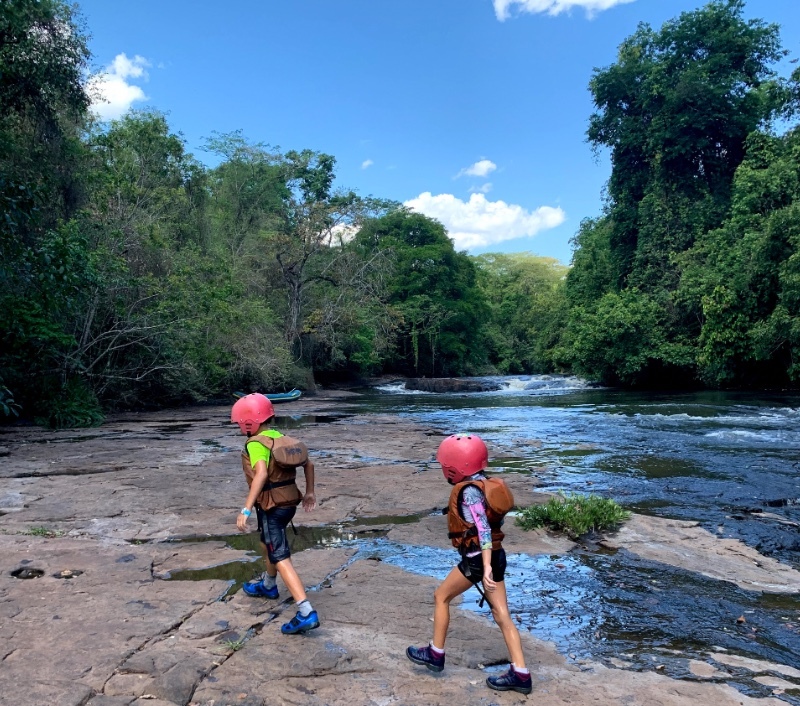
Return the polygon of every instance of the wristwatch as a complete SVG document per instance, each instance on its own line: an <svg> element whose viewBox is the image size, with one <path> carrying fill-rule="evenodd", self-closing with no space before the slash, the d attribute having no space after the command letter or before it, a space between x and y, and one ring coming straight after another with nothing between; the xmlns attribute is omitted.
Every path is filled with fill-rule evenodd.
<svg viewBox="0 0 800 706"><path fill-rule="evenodd" d="M245 507L241 509L241 514L245 516L246 517L250 517L252 513L250 512L252 511Z"/></svg>

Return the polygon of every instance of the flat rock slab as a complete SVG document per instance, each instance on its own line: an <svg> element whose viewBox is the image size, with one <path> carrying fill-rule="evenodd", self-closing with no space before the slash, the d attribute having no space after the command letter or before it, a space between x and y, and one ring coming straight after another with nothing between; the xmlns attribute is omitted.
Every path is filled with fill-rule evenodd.
<svg viewBox="0 0 800 706"><path fill-rule="evenodd" d="M721 670L709 663L698 660L689 660L689 671L695 676L705 679L719 679L729 677L729 673Z"/></svg>
<svg viewBox="0 0 800 706"><path fill-rule="evenodd" d="M800 691L800 684L792 682L770 675L766 675L764 676L759 676L754 678L754 681L766 686L784 691L789 690Z"/></svg>
<svg viewBox="0 0 800 706"><path fill-rule="evenodd" d="M147 547L127 547L105 546L66 538L48 539L0 536L0 641L5 646L1 677L19 684L45 686L69 681L84 696L94 690L101 690L114 671L129 655L153 640L169 634L192 615L217 599L227 586L222 582L209 581L187 584L154 580L150 570L152 559ZM12 578L11 571L20 566L44 570L44 575L39 578L24 580ZM0 688L0 704L21 704L13 690ZM65 569L80 570L81 574L72 579L56 579L53 575ZM69 703L69 697L65 696L37 703Z"/></svg>
<svg viewBox="0 0 800 706"><path fill-rule="evenodd" d="M693 522L674 520L638 515L634 515L617 533L601 542L610 548L623 548L644 558L682 568L715 579L731 582L744 589L770 593L800 593L800 572L760 553L737 540L719 538Z"/></svg>
<svg viewBox="0 0 800 706"><path fill-rule="evenodd" d="M162 581L177 570L203 569L255 557L228 547L219 539L232 533L246 492L239 461L243 438L229 422L229 405L115 416L99 429L53 432L21 427L4 430L0 499L0 706L121 706L315 704L530 704L522 695L491 693L485 686L486 666L508 658L499 630L484 618L454 605L445 674L439 677L408 662L404 648L430 639L434 580L376 561L354 558L353 550L334 546L300 552L293 559L323 622L321 628L306 636L283 636L279 627L295 610L281 582L279 600L251 599L241 592L221 601L229 585L223 580ZM412 546L448 547L445 518L438 513L450 495L433 457L443 434L389 414L347 415L347 397L308 398L277 409L279 415L308 414L303 430L285 429L307 442L317 462L319 509L296 517L298 524L335 523L390 528L389 539ZM551 645L521 636L535 679L535 698L545 704L608 704L681 706L712 701L718 706L778 705L774 699L753 700L719 683L675 680L663 675L566 662ZM800 587L796 572L728 540L722 540L691 524L636 517L608 542L643 556L724 580L742 581L745 588L795 593ZM509 520L505 546L509 552L562 555L575 544L543 531L524 533ZM743 668L761 676L795 680L793 668L765 663L725 663L732 655L710 654L721 670ZM519 506L545 501L530 475L505 473ZM496 458L524 456L524 447L538 442L519 440L493 452ZM10 576L15 569L43 571L40 578L24 580ZM190 537L211 541L178 543L163 541ZM419 521L396 525L396 516L412 516ZM53 577L68 570L71 580Z"/></svg>
<svg viewBox="0 0 800 706"><path fill-rule="evenodd" d="M744 669L751 672L764 674L774 672L792 678L797 679L800 683L800 670L790 666L778 664L771 662L744 657L720 652L709 655L712 659L717 662L727 666L739 669Z"/></svg>
<svg viewBox="0 0 800 706"><path fill-rule="evenodd" d="M421 576L411 575L385 563L365 560L353 563L337 577L332 586L312 598L323 622L320 628L304 636L281 636L277 621L267 625L264 630L213 672L213 681L206 679L194 694L192 703L202 706L231 706L244 703L253 706L300 704L311 706L352 706L356 704L463 705L517 704L532 703L520 694L491 692L485 685L486 665L506 662L507 652L499 630L489 621L453 606L447 645L447 667L439 676L406 660L405 649L410 644L424 645L431 636L432 593L438 582ZM611 669L587 662L582 669L565 661L552 646L522 634L523 645L534 679L533 700L549 705L595 705L687 706L709 702L719 706L779 706L776 699L751 699L724 685L676 681L654 673L637 673Z"/></svg>

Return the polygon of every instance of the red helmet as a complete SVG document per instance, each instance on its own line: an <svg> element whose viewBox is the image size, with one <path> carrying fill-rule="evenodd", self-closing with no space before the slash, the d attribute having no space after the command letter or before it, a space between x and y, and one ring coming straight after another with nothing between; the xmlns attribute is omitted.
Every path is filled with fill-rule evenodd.
<svg viewBox="0 0 800 706"><path fill-rule="evenodd" d="M441 464L443 473L446 479L453 483L458 483L486 468L488 464L488 450L482 439L475 434L460 434L449 436L440 444L437 454L437 461Z"/></svg>
<svg viewBox="0 0 800 706"><path fill-rule="evenodd" d="M233 405L231 413L231 422L237 423L243 433L249 436L256 432L261 424L274 416L274 409L270 400L262 394L258 393L252 393L241 398Z"/></svg>

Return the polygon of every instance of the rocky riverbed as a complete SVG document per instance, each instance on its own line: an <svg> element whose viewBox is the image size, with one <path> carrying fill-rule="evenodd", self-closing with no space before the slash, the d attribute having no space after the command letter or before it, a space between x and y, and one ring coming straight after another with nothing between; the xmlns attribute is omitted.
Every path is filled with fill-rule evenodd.
<svg viewBox="0 0 800 706"><path fill-rule="evenodd" d="M484 678L507 658L500 631L476 610L453 609L445 672L439 676L411 664L404 655L405 646L430 639L434 577L414 570L415 556L446 549L444 506L449 491L432 461L442 433L387 414L340 414L351 393L327 393L277 408L280 427L305 439L317 461L319 509L296 518L311 546L294 556L323 625L307 636L282 636L279 627L293 612L283 585L278 601L252 599L231 588L218 568L235 566L251 576L260 569L252 554L227 542L246 493L239 460L242 438L228 421L229 407L205 407L118 416L97 429L51 432L29 427L5 427L0 435L0 704L11 706L114 706L324 704L510 704L527 702L522 695L491 692ZM721 645L702 656L675 653L643 670L628 653L595 660L566 652L523 629L523 644L535 682L531 699L548 704L684 705L714 700L715 706L779 705L800 688L800 671L793 665L742 656ZM650 564L773 600L800 592L799 572L734 540L719 538L694 523L636 515L619 533L601 539L597 551L626 552ZM513 563L547 561L563 569L583 547L545 532L524 533L509 522L507 545ZM530 475L505 474L520 506L545 500ZM369 544L341 540L377 537L405 549L405 562L389 560ZM732 617L730 629L752 629L745 615ZM799 617L787 607L787 625Z"/></svg>

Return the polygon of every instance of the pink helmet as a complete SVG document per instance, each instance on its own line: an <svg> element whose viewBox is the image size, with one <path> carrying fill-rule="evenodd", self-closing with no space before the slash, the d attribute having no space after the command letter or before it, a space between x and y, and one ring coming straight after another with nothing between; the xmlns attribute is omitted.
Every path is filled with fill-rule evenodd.
<svg viewBox="0 0 800 706"><path fill-rule="evenodd" d="M482 439L475 434L460 434L448 436L440 445L437 454L437 461L441 464L443 473L446 479L453 483L458 483L486 468L488 464L488 450Z"/></svg>
<svg viewBox="0 0 800 706"><path fill-rule="evenodd" d="M258 393L253 393L240 398L233 406L231 412L231 422L237 423L243 433L249 436L256 432L261 424L274 416L274 409L270 400L262 394Z"/></svg>

